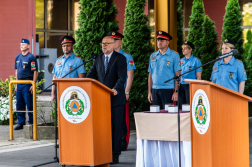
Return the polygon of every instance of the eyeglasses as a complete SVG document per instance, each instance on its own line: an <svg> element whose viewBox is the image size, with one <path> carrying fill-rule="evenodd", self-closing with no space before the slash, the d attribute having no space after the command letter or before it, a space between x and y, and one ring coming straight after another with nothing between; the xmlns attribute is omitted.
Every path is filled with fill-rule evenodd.
<svg viewBox="0 0 252 167"><path fill-rule="evenodd" d="M62 45L63 49L65 47L70 47L74 45Z"/></svg>
<svg viewBox="0 0 252 167"><path fill-rule="evenodd" d="M108 46L110 44L115 43L113 42L109 43L100 43L101 47L103 45Z"/></svg>

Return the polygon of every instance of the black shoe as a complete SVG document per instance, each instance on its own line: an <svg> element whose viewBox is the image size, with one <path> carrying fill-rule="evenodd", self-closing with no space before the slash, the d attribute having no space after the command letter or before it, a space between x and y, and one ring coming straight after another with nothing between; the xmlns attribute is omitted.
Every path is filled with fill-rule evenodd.
<svg viewBox="0 0 252 167"><path fill-rule="evenodd" d="M109 163L111 164L115 164L119 163L119 158L113 158L113 162Z"/></svg>
<svg viewBox="0 0 252 167"><path fill-rule="evenodd" d="M127 149L127 147L123 147L122 146L121 151L126 151Z"/></svg>
<svg viewBox="0 0 252 167"><path fill-rule="evenodd" d="M23 124L17 124L17 126L13 129L15 130L19 130L23 129Z"/></svg>

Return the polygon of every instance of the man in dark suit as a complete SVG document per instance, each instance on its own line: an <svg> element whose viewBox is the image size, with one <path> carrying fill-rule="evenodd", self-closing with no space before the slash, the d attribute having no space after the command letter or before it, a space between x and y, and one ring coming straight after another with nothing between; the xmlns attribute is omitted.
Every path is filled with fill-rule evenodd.
<svg viewBox="0 0 252 167"><path fill-rule="evenodd" d="M125 112L125 107L126 99L124 89L124 84L126 80L127 72L127 65L125 56L121 54L114 51L114 44L115 42L113 38L109 36L103 38L101 45L103 53L99 54L95 60L92 67L87 75L87 78L98 78L98 81L102 83L113 90L113 94L111 97L111 110L112 132L112 142L113 160L113 164L118 163L119 161L119 155L121 154L122 132L122 124Z"/></svg>

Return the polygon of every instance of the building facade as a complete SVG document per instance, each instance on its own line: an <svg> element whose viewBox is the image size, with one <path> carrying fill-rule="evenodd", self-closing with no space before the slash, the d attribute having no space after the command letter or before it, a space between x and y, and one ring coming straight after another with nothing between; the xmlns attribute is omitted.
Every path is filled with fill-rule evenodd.
<svg viewBox="0 0 252 167"><path fill-rule="evenodd" d="M15 74L14 65L15 56L20 53L20 44L21 38L26 38L30 40L31 44L30 52L35 55L36 51L36 39L39 43L40 48L57 48L57 56L63 55L59 41L59 38L63 35L74 35L74 30L78 29L77 18L79 11L79 0L9 0L1 2L0 11L0 15L5 17L0 17L1 24L0 29L0 41L2 48L0 66L0 77L3 81L10 76ZM171 44L171 48L176 50L176 0L147 0L145 8L145 14L150 16L150 21L149 23L152 28L152 34L153 40L151 41L155 46L155 31L159 30L169 31L175 39ZM218 41L221 42L221 38L223 21L223 17L225 13L225 7L227 3L227 0L203 0L206 14L215 22L216 30L218 33ZM251 17L248 17L252 10L251 0L239 0L242 12L244 16L243 24L244 32L245 33L252 23ZM187 38L189 28L188 24L191 13L192 4L193 0L181 0L183 5L184 14L183 23L184 21L183 28L185 39ZM120 10L115 20L119 21L119 32L123 33L125 8L127 0L114 0L116 7Z"/></svg>

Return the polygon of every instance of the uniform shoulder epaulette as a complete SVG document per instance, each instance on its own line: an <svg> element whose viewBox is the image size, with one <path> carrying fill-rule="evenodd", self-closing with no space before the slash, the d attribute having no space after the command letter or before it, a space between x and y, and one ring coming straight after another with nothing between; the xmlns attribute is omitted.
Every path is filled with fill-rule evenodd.
<svg viewBox="0 0 252 167"><path fill-rule="evenodd" d="M241 60L237 59L235 59L241 62L242 64L243 62Z"/></svg>
<svg viewBox="0 0 252 167"><path fill-rule="evenodd" d="M196 59L201 60L197 57L194 58L198 58Z"/></svg>
<svg viewBox="0 0 252 167"><path fill-rule="evenodd" d="M56 59L57 60L61 58L61 57L61 56Z"/></svg>
<svg viewBox="0 0 252 167"><path fill-rule="evenodd" d="M178 54L178 52L173 50L174 52Z"/></svg>
<svg viewBox="0 0 252 167"><path fill-rule="evenodd" d="M77 56L76 57L80 59L82 58L78 56Z"/></svg>
<svg viewBox="0 0 252 167"><path fill-rule="evenodd" d="M127 52L126 52L124 53L131 54Z"/></svg>

